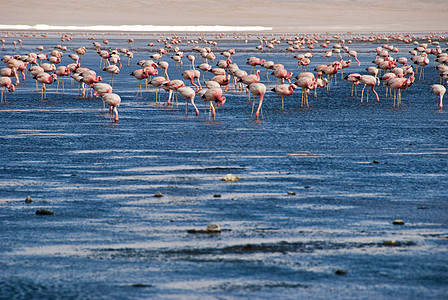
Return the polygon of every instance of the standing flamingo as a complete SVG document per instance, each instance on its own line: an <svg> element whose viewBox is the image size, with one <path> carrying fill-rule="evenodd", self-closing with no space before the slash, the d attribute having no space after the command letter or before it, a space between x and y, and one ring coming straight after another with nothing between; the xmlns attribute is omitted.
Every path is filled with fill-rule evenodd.
<svg viewBox="0 0 448 300"><path fill-rule="evenodd" d="M62 81L63 93L65 93L64 86L64 77L70 75L70 69L64 66L61 66L56 69L55 73L58 77L57 90L58 93L59 79L62 78Z"/></svg>
<svg viewBox="0 0 448 300"><path fill-rule="evenodd" d="M257 110L255 114L256 120L258 120L260 112L262 113L262 105L264 96L266 92L266 86L262 83L251 83L248 88L249 88L249 92L253 94L254 95L258 95L259 97L259 101ZM255 101L254 99L252 107L251 118L252 118L254 107Z"/></svg>
<svg viewBox="0 0 448 300"><path fill-rule="evenodd" d="M160 88L161 88L163 83L167 81L166 78L161 76L156 76L158 77L154 77L148 84L152 85L156 87L156 93L155 97L156 99L156 103L159 102L160 102Z"/></svg>
<svg viewBox="0 0 448 300"><path fill-rule="evenodd" d="M443 85L439 84L433 84L435 85L431 85L431 90L432 88L433 93L439 97L439 109L442 109L443 107L443 97L446 91L446 89Z"/></svg>
<svg viewBox="0 0 448 300"><path fill-rule="evenodd" d="M361 64L357 57L357 52L354 50L350 50L348 53L348 55L352 57L357 61L359 67Z"/></svg>
<svg viewBox="0 0 448 300"><path fill-rule="evenodd" d="M136 93L137 97L140 91L140 96L142 96L141 81L141 80L145 79L149 77L148 70L149 69L144 68L142 69L138 69L134 71L129 75L134 77L139 80L137 94Z"/></svg>
<svg viewBox="0 0 448 300"><path fill-rule="evenodd" d="M186 80L190 80L190 83L196 87L196 92L200 90L202 88L199 79L200 73L199 71L195 70L186 70L182 73L182 77ZM196 78L197 78L198 85L197 85L192 81ZM199 73L199 77L195 77L198 75L197 73Z"/></svg>
<svg viewBox="0 0 448 300"><path fill-rule="evenodd" d="M394 90L395 92L398 91L397 101L396 106L400 106L401 102L401 90L405 90L407 88L412 85L415 79L413 75L412 75L408 78L394 78L390 79L387 83L390 89ZM394 95L394 107L395 105L395 94Z"/></svg>
<svg viewBox="0 0 448 300"><path fill-rule="evenodd" d="M357 79L361 77L362 76L358 73L352 73L343 78L352 83L351 96L356 95L356 87L361 83L359 79Z"/></svg>
<svg viewBox="0 0 448 300"><path fill-rule="evenodd" d="M114 93L107 93L102 96L103 101L110 106L110 114L112 117L112 112L116 113L115 114L114 120L116 124L117 123L119 119L118 114L118 108L121 102L121 99L119 95Z"/></svg>
<svg viewBox="0 0 448 300"><path fill-rule="evenodd" d="M111 64L103 69L103 71L105 71L111 74L111 75L110 83L112 87L113 85L113 78L114 74L119 74L120 70L120 69L117 65L113 64Z"/></svg>
<svg viewBox="0 0 448 300"><path fill-rule="evenodd" d="M180 94L183 97L187 100L189 99L192 104L194 107L196 115L197 116L199 115L199 111L194 102L195 92L192 88L184 86L183 87L179 87L177 90ZM185 112L187 117L188 111L188 101L186 101L186 108Z"/></svg>
<svg viewBox="0 0 448 300"><path fill-rule="evenodd" d="M38 74L37 74L34 79L35 79L41 83L42 85L42 99L46 98L46 84L50 84L54 81L57 80L57 75L55 74L50 74L43 72ZM45 93L45 98L44 96Z"/></svg>
<svg viewBox="0 0 448 300"><path fill-rule="evenodd" d="M224 104L226 100L226 98L222 96L222 92L223 93L221 88L210 88L212 89L207 89L202 98L206 101L210 103L210 110L212 113L213 119L215 119L215 109L213 103L214 102L219 106ZM210 119L210 114L209 116L209 121Z"/></svg>
<svg viewBox="0 0 448 300"><path fill-rule="evenodd" d="M378 78L371 75L364 75L356 77L360 82L364 84L364 86L362 90L361 101L362 103L363 101L363 92L367 85L371 86L372 91L375 95L378 103L379 101L379 97L377 93L374 89L374 88L377 83ZM368 96L369 90L367 90L367 100L366 100L368 103Z"/></svg>
<svg viewBox="0 0 448 300"><path fill-rule="evenodd" d="M294 84L282 84L273 88L272 91L276 93L277 94L282 96L282 111L284 108L284 96L289 96L293 94L293 91L298 87Z"/></svg>
<svg viewBox="0 0 448 300"><path fill-rule="evenodd" d="M15 90L15 86L12 83L12 81L10 77L0 77L0 88L5 88L1 90L1 94L0 103L3 103L3 98L5 103L6 103L6 93L8 89L10 91L8 92L13 92ZM4 98L3 96L4 94Z"/></svg>

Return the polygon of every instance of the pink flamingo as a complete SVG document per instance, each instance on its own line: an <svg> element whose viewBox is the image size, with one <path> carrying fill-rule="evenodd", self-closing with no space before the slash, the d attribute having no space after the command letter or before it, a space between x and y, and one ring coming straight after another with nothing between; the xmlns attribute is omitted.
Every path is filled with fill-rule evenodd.
<svg viewBox="0 0 448 300"><path fill-rule="evenodd" d="M95 71L91 70L85 70L80 74L82 78L81 81L85 84L89 86L91 88L93 84L103 80L101 76L97 76ZM91 89L91 96L93 96L93 92Z"/></svg>
<svg viewBox="0 0 448 300"><path fill-rule="evenodd" d="M114 93L107 93L102 96L103 101L110 106L110 114L112 118L112 112L116 113L115 114L114 119L115 123L117 123L119 119L118 114L118 108L121 102L121 99L119 95Z"/></svg>
<svg viewBox="0 0 448 300"><path fill-rule="evenodd" d="M211 80L211 81L215 81L219 83L221 86L225 86L225 90L224 90L226 93L229 87L228 85L230 81L230 74L227 74L227 76L225 75L220 75L214 76Z"/></svg>
<svg viewBox="0 0 448 300"><path fill-rule="evenodd" d="M6 102L6 91L9 90L9 92L13 92L15 90L15 86L12 83L12 81L10 77L0 77L0 87L2 87L5 89L2 89L1 94L0 103L3 103L3 98L4 100L5 104ZM4 98L3 96L4 94Z"/></svg>
<svg viewBox="0 0 448 300"><path fill-rule="evenodd" d="M317 86L317 81L314 77L306 76L305 77L301 77L296 81L295 85L302 88L301 107L302 107L306 104L307 107L309 107L308 100L309 91L316 88Z"/></svg>
<svg viewBox="0 0 448 300"><path fill-rule="evenodd" d="M266 61L263 59L262 59L255 57L249 57L246 62L246 64L251 66L251 70L250 72L252 73L256 66L264 64Z"/></svg>
<svg viewBox="0 0 448 300"><path fill-rule="evenodd" d="M149 77L148 69L144 68L142 69L138 69L134 71L129 75L134 77L139 80L138 86L138 90L136 95L137 97L140 91L140 96L142 96L141 81L141 80L146 79Z"/></svg>
<svg viewBox="0 0 448 300"><path fill-rule="evenodd" d="M262 83L251 83L248 88L249 88L249 92L253 94L253 95L257 95L259 96L259 100L258 107L255 114L256 120L258 120L260 112L262 113L261 108L262 110L262 105L264 96L266 92L266 86ZM254 107L255 101L254 99L252 107L251 118L252 118Z"/></svg>
<svg viewBox="0 0 448 300"><path fill-rule="evenodd" d="M152 85L156 87L156 94L155 99L156 97L156 103L159 102L160 102L160 88L161 88L163 83L167 81L165 77L159 76L155 77L148 83L148 84Z"/></svg>
<svg viewBox="0 0 448 300"><path fill-rule="evenodd" d="M189 99L193 106L197 117L199 115L199 111L194 102L194 98L196 94L194 90L193 89L189 87L183 86L184 87L179 87L177 90L181 96L185 98L186 100L186 108L185 112L187 117L188 111L188 102L187 100Z"/></svg>
<svg viewBox="0 0 448 300"><path fill-rule="evenodd" d="M46 84L50 84L54 81L57 80L57 75L55 74L49 74L44 72L36 75L34 79L35 79L41 83L42 85L42 99L46 99ZM45 98L44 96L45 93Z"/></svg>
<svg viewBox="0 0 448 300"><path fill-rule="evenodd" d="M163 69L164 69L164 74L167 80L169 80L169 76L168 75L167 70L169 66L169 63L165 61L161 61L160 63L159 61L159 67Z"/></svg>
<svg viewBox="0 0 448 300"><path fill-rule="evenodd" d="M387 83L388 86L395 91L399 90L398 91L398 95L396 104L397 108L401 103L401 90L405 90L407 88L412 85L415 79L413 75L412 75L408 78L401 78L397 77L397 78L390 79ZM394 95L394 107L395 105L395 93Z"/></svg>
<svg viewBox="0 0 448 300"><path fill-rule="evenodd" d="M199 77L196 77L197 70L186 70L182 73L182 77L186 80L190 80L190 83L194 86L196 87L196 92L198 91L202 88L199 79ZM198 85L195 84L193 80L195 80L193 79L197 78ZM200 76L200 73L199 74Z"/></svg>
<svg viewBox="0 0 448 300"><path fill-rule="evenodd" d="M171 99L173 92L175 92L179 89L178 88L185 86L184 82L181 80L171 80L164 83L163 86L167 87L169 91L169 97L167 103L168 107L171 103ZM176 104L177 102L177 93L175 93L176 100Z"/></svg>
<svg viewBox="0 0 448 300"><path fill-rule="evenodd" d="M357 57L357 52L354 50L350 50L348 53L348 55L352 57L357 61L359 67L361 64Z"/></svg>
<svg viewBox="0 0 448 300"><path fill-rule="evenodd" d="M203 96L202 97L205 101L210 103L210 112L212 112L213 119L215 119L215 108L213 104L214 101L217 105L217 107L224 104L226 100L226 98L222 96L223 93L221 88L210 88L212 89L207 89ZM209 115L209 121L210 119L210 113Z"/></svg>
<svg viewBox="0 0 448 300"><path fill-rule="evenodd" d="M293 84L282 84L273 88L272 91L281 96L282 96L282 111L284 108L284 96L289 96L293 94L293 92L297 87L297 85Z"/></svg>
<svg viewBox="0 0 448 300"><path fill-rule="evenodd" d="M446 89L443 85L439 84L435 84L430 86L434 94L439 97L439 106L438 104L439 109L442 109L443 107L443 97L446 91Z"/></svg>
<svg viewBox="0 0 448 300"><path fill-rule="evenodd" d="M362 90L361 101L362 103L363 101L363 92L367 85L371 86L372 91L375 95L378 103L379 101L379 97L377 93L374 89L374 88L377 83L378 78L371 75L363 75L357 78L360 82L364 84L364 86ZM368 103L368 98L369 90L367 90L367 100L366 100Z"/></svg>
<svg viewBox="0 0 448 300"><path fill-rule="evenodd" d="M111 74L111 83L110 83L113 87L113 75L115 74L119 74L120 70L120 69L117 65L113 64L112 64L108 66L103 69L103 71L105 71Z"/></svg>
<svg viewBox="0 0 448 300"><path fill-rule="evenodd" d="M358 73L352 73L348 75L343 79L345 79L353 84L352 85L351 96L356 95L356 87L361 83L359 79L357 79L361 77L362 76Z"/></svg>
<svg viewBox="0 0 448 300"><path fill-rule="evenodd" d="M69 76L70 75L70 71L68 67L63 66L59 66L55 71L55 73L58 77L57 90L58 93L59 79L60 78L62 78L62 81L63 93L65 92L64 87L64 80L65 76Z"/></svg>

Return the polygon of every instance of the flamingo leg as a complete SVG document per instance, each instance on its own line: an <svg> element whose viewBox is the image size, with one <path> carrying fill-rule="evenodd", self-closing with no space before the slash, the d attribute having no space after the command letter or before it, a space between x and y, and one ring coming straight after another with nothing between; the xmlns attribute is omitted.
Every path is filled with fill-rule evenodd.
<svg viewBox="0 0 448 300"><path fill-rule="evenodd" d="M365 84L362 90L361 101L362 103L363 101L363 93L366 86Z"/></svg>

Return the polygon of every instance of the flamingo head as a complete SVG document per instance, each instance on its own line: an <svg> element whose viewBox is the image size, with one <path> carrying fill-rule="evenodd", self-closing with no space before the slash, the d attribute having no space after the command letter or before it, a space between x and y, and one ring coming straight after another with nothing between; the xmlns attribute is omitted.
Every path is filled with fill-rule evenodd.
<svg viewBox="0 0 448 300"><path fill-rule="evenodd" d="M12 83L8 88L9 92L14 92L15 91L15 87Z"/></svg>

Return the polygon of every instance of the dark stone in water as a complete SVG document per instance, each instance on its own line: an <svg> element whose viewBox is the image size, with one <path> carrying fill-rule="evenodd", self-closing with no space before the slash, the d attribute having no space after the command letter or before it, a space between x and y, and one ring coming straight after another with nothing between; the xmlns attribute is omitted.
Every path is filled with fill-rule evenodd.
<svg viewBox="0 0 448 300"><path fill-rule="evenodd" d="M29 196L27 196L26 200L25 198L25 203L31 203L32 201L31 197Z"/></svg>
<svg viewBox="0 0 448 300"><path fill-rule="evenodd" d="M387 241L383 241L382 244L384 246L397 247L401 246L401 243L397 241L393 240L385 240Z"/></svg>
<svg viewBox="0 0 448 300"><path fill-rule="evenodd" d="M193 229L187 230L188 233L192 233L195 234L199 233L212 234L219 234L221 231L221 227L220 225L216 223L213 223L209 225L204 229Z"/></svg>
<svg viewBox="0 0 448 300"><path fill-rule="evenodd" d="M146 287L150 287L153 285L141 283L136 283L131 286L133 287L142 288Z"/></svg>
<svg viewBox="0 0 448 300"><path fill-rule="evenodd" d="M292 191L287 193L289 194L287 195L296 195L296 193Z"/></svg>
<svg viewBox="0 0 448 300"><path fill-rule="evenodd" d="M221 194L214 194L213 198L214 197L217 198L221 197Z"/></svg>
<svg viewBox="0 0 448 300"><path fill-rule="evenodd" d="M163 197L163 194L160 192L159 192L155 194L154 197Z"/></svg>
<svg viewBox="0 0 448 300"><path fill-rule="evenodd" d="M346 275L347 273L347 271L343 269L339 269L335 271L335 274L338 275Z"/></svg>
<svg viewBox="0 0 448 300"><path fill-rule="evenodd" d="M404 225L404 221L402 220L395 220L391 223L394 225Z"/></svg>
<svg viewBox="0 0 448 300"><path fill-rule="evenodd" d="M418 209L428 209L428 207L426 206L419 206Z"/></svg>
<svg viewBox="0 0 448 300"><path fill-rule="evenodd" d="M54 212L49 210L43 209L39 209L36 211L36 215L53 215L54 213Z"/></svg>
<svg viewBox="0 0 448 300"><path fill-rule="evenodd" d="M312 188L311 187L307 185L303 187L305 188L306 189Z"/></svg>
<svg viewBox="0 0 448 300"><path fill-rule="evenodd" d="M380 162L376 160L373 161L374 164L378 164Z"/></svg>

